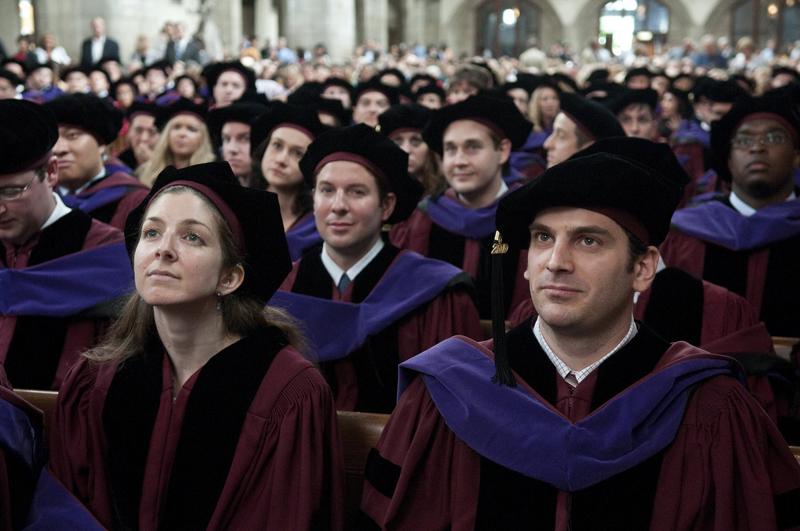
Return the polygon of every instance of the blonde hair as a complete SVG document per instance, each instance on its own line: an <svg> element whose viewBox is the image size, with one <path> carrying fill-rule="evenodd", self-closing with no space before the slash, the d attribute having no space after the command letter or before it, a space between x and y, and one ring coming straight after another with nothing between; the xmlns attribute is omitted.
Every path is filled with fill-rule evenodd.
<svg viewBox="0 0 800 531"><path fill-rule="evenodd" d="M156 145L153 150L150 160L143 164L137 169L136 173L140 180L146 185L150 186L165 167L175 164L175 159L169 147L169 138L171 131L175 126L175 120L179 115L170 119L165 126ZM199 147L192 155L189 161L189 165L193 165L216 161L207 126L204 122L200 121L201 125L200 130L203 138Z"/></svg>
<svg viewBox="0 0 800 531"><path fill-rule="evenodd" d="M558 92L554 87L547 85L543 85L536 88L532 93L529 104L529 112L530 120L534 125L534 129L537 131L541 131L552 127L555 116L552 118L549 123L545 123L540 107L540 101L545 90L552 90L558 98Z"/></svg>
<svg viewBox="0 0 800 531"><path fill-rule="evenodd" d="M155 323L153 306L145 302L136 291L128 297L119 317L109 329L101 343L83 354L86 358L98 362L120 362L137 355L143 354L148 345L151 345L158 335ZM240 289L220 299L220 309L226 333L244 336L249 335L260 328L271 326L280 330L286 337L290 345L302 352L308 348L297 321L286 312L277 308L266 306L253 295ZM202 194L191 188L179 185L166 188L158 194L190 193L200 198L212 212L219 235L224 267L231 267L242 263L244 258L237 249L231 229L215 206Z"/></svg>

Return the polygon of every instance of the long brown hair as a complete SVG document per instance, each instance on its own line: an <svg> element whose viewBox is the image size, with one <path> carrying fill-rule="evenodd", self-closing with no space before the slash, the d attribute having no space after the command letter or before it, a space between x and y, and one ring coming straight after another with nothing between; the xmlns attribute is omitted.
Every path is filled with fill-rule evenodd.
<svg viewBox="0 0 800 531"><path fill-rule="evenodd" d="M109 329L101 344L83 354L88 358L100 362L121 361L143 353L146 345L151 344L157 337L153 306L145 302L137 292L133 292L126 301L120 316ZM274 326L286 335L290 345L300 351L306 351L306 341L300 331L298 322L286 312L277 308L266 306L254 295L240 289L220 299L224 330L229 334L244 337L265 326ZM193 189L183 186L173 186L165 189L159 193L191 193L202 199L212 212L219 234L223 258L223 267L232 267L243 262L243 256L237 248L230 228L216 207L204 196Z"/></svg>

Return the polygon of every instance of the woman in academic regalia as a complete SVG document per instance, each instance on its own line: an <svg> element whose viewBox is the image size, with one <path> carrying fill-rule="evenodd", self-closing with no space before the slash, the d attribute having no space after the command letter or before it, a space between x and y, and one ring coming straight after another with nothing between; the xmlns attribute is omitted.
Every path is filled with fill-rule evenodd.
<svg viewBox="0 0 800 531"><path fill-rule="evenodd" d="M251 156L253 167L254 180L261 179L265 180L267 190L277 194L283 224L292 260L299 259L303 251L321 242L312 214L312 202L310 190L304 179L299 166L299 162L308 147L320 133L328 128L321 123L316 112L312 109L279 102L273 102L269 111L260 116L251 126Z"/></svg>
<svg viewBox="0 0 800 531"><path fill-rule="evenodd" d="M330 390L319 372L297 352L302 340L289 318L265 305L291 268L275 195L240 186L227 163L209 163L178 170L170 166L158 176L148 196L127 220L126 241L132 257L136 288L104 343L86 354L70 371L61 389L52 436L51 467L56 476L105 525L114 529L341 529L343 514L343 478L335 411Z"/></svg>
<svg viewBox="0 0 800 531"><path fill-rule="evenodd" d="M205 121L206 117L206 111L204 107L184 98L180 98L166 108L157 120L156 125L161 133L150 160L143 164L137 171L140 180L150 186L158 175L168 166L174 166L179 169L194 165L213 161L215 157L208 128Z"/></svg>

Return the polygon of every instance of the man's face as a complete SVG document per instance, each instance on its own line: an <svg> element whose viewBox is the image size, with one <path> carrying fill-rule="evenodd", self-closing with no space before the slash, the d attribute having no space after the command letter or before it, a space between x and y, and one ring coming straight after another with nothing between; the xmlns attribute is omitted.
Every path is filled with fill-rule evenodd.
<svg viewBox="0 0 800 531"><path fill-rule="evenodd" d="M53 197L52 190L57 180L57 164L54 157L42 171L45 175L43 180L32 170L12 174L0 175L0 189L10 190L12 188L20 189L29 185L28 189L18 198L14 200L5 200L0 193L0 242L13 246L22 245L38 232L55 207L55 201Z"/></svg>
<svg viewBox="0 0 800 531"><path fill-rule="evenodd" d="M250 135L251 129L249 125L241 122L228 122L223 125L221 132L222 142L222 158L230 164L234 174L238 177L248 176L251 172L250 141Z"/></svg>
<svg viewBox="0 0 800 531"><path fill-rule="evenodd" d="M322 92L321 97L329 99L333 99L341 101L342 105L345 109L349 109L351 106L350 95L349 91L345 88L340 86L334 85L330 85Z"/></svg>
<svg viewBox="0 0 800 531"><path fill-rule="evenodd" d="M147 92L151 94L160 94L166 87L167 79L165 73L159 69L154 68L147 71L146 80Z"/></svg>
<svg viewBox="0 0 800 531"><path fill-rule="evenodd" d="M128 138L135 157L139 164L149 161L152 155L152 151L159 139L160 135L155 123L155 117L148 114L135 114L130 124L128 132Z"/></svg>
<svg viewBox="0 0 800 531"><path fill-rule="evenodd" d="M469 97L478 93L478 88L471 85L465 81L461 81L451 85L447 93L447 100L448 104L453 104L465 100Z"/></svg>
<svg viewBox="0 0 800 531"><path fill-rule="evenodd" d="M643 75L637 75L632 77L626 82L626 86L631 89L645 89L650 87L650 77Z"/></svg>
<svg viewBox="0 0 800 531"><path fill-rule="evenodd" d="M66 77L67 93L85 93L89 91L89 78L81 72L73 72Z"/></svg>
<svg viewBox="0 0 800 531"><path fill-rule="evenodd" d="M237 72L233 71L226 71L221 74L218 79L213 90L214 99L217 107L224 107L229 105L241 98L245 91L246 87L246 82L243 76Z"/></svg>
<svg viewBox="0 0 800 531"><path fill-rule="evenodd" d="M0 100L5 99L11 99L16 97L16 88L11 82L4 78L0 78Z"/></svg>
<svg viewBox="0 0 800 531"><path fill-rule="evenodd" d="M103 73L95 71L95 72L90 73L90 83L91 91L95 94L100 94L108 91L109 87L108 79L106 77Z"/></svg>
<svg viewBox="0 0 800 531"><path fill-rule="evenodd" d="M99 173L103 166L102 157L106 147L99 144L93 135L81 128L69 125L59 125L59 138L52 150L58 160L58 184L70 190L75 190Z"/></svg>
<svg viewBox="0 0 800 531"><path fill-rule="evenodd" d="M649 140L655 139L657 130L657 123L652 110L647 104L629 104L618 114L618 118L627 136L642 138Z"/></svg>
<svg viewBox="0 0 800 531"><path fill-rule="evenodd" d="M777 195L789 194L793 186L793 170L800 162L799 153L795 146L790 132L776 119L760 118L746 121L737 129L731 141L731 147L728 163L734 191L743 198L764 199ZM735 140L737 138L755 140L750 147L737 147ZM774 141L782 139L781 143L770 145L768 136Z"/></svg>
<svg viewBox="0 0 800 531"><path fill-rule="evenodd" d="M395 205L395 196L391 193L381 200L375 176L362 166L351 161L335 161L324 165L317 175L313 197L315 221L318 231L325 242L338 253L349 256L359 256L366 252L380 236L381 225L390 217Z"/></svg>
<svg viewBox="0 0 800 531"><path fill-rule="evenodd" d="M528 116L529 95L524 89L520 88L515 88L507 91L507 93L512 99L514 103L522 115L526 117Z"/></svg>
<svg viewBox="0 0 800 531"><path fill-rule="evenodd" d="M389 99L385 94L375 91L368 91L361 94L356 102L353 112L353 123L364 123L374 128L378 123L378 116L390 107L390 103Z"/></svg>
<svg viewBox="0 0 800 531"><path fill-rule="evenodd" d="M583 147L578 145L577 128L576 123L563 113L559 113L556 117L551 135L547 137L543 146L547 153L547 167L549 168L557 164L566 160Z"/></svg>
<svg viewBox="0 0 800 531"><path fill-rule="evenodd" d="M436 94L432 93L425 93L417 98L417 102L418 104L433 110L438 109L442 107L442 101L440 97Z"/></svg>
<svg viewBox="0 0 800 531"><path fill-rule="evenodd" d="M631 270L628 239L623 229L609 217L589 210L570 207L558 207L545 210L538 214L531 225L531 241L528 252L528 265L524 276L528 280L531 297L535 308L546 327L557 333L589 337L602 334L611 327L627 324L631 317L634 292L646 290L652 281L658 256L653 247L645 267L637 261Z"/></svg>
<svg viewBox="0 0 800 531"><path fill-rule="evenodd" d="M92 32L95 37L99 37L105 35L105 21L101 18L97 17L91 20L91 26Z"/></svg>
<svg viewBox="0 0 800 531"><path fill-rule="evenodd" d="M28 77L27 81L30 88L36 90L42 90L52 85L53 77L52 71L48 68L37 68Z"/></svg>
<svg viewBox="0 0 800 531"><path fill-rule="evenodd" d="M448 126L443 137L443 170L448 184L458 193L464 195L478 195L502 178L502 166L508 159L510 152L510 143L506 140L502 141L499 146L495 146L495 142L486 126L470 120L458 120Z"/></svg>

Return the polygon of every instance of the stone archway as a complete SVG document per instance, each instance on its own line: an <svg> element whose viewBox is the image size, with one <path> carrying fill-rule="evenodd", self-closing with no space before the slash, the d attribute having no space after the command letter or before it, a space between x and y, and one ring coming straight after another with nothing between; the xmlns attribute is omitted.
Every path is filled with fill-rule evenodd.
<svg viewBox="0 0 800 531"><path fill-rule="evenodd" d="M477 10L486 0L441 0L441 33L442 41L448 43L457 53L471 55L475 52L478 34L476 19ZM563 36L563 26L561 20L548 1L544 0L519 0L518 4L522 2L536 6L539 11L540 19L538 24L539 32L538 39L543 46L561 40ZM523 40L527 40L528 34Z"/></svg>

